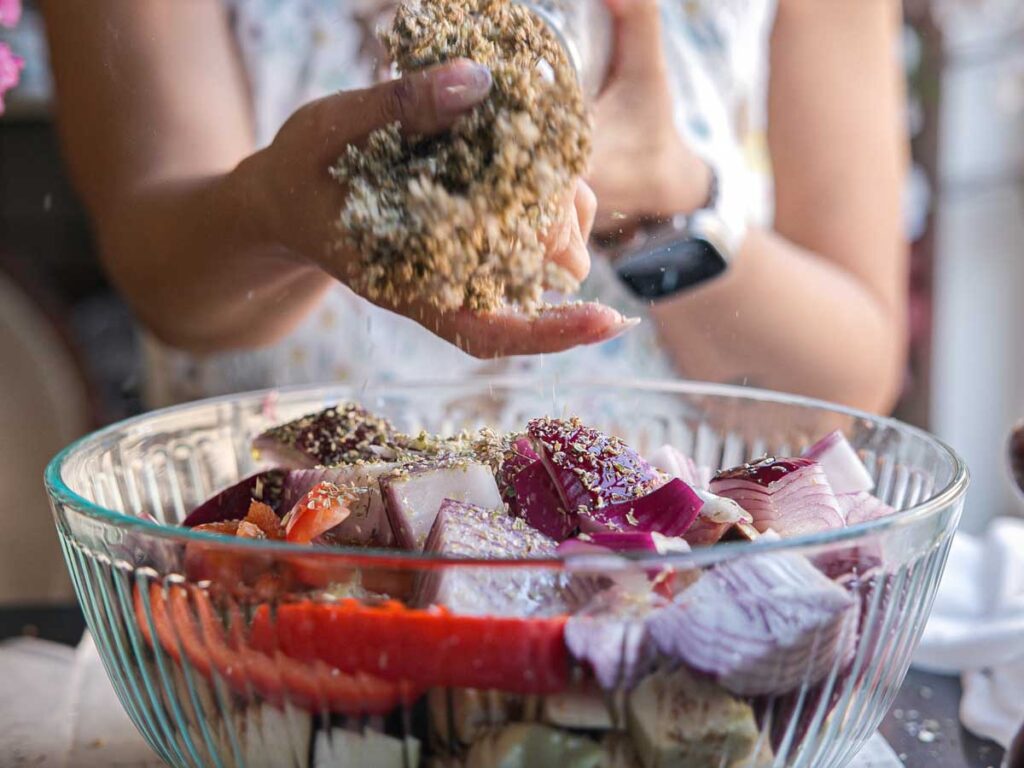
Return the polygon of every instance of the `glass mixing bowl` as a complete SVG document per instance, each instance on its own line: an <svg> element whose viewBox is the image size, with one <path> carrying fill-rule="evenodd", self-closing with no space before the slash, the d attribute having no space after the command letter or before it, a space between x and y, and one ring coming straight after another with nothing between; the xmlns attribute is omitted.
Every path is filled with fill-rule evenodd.
<svg viewBox="0 0 1024 768"><path fill-rule="evenodd" d="M101 430L64 449L47 468L46 483L61 544L84 613L118 697L140 732L160 757L173 766L313 765L398 766L751 766L842 767L874 731L901 684L936 592L969 481L964 463L938 439L899 422L793 396L695 383L587 382L571 383L475 379L456 383L308 388L218 398L148 414ZM844 431L877 481L877 495L901 512L860 526L788 540L731 543L665 556L602 557L562 560L470 561L394 551L330 550L264 541L231 539L175 527L194 505L260 467L249 447L251 437L272 425L350 399L391 418L400 429L448 433L484 425L512 430L533 416L577 414L588 424L619 435L643 453L669 442L711 468L728 467L765 454L790 456L834 428ZM722 691L712 680L667 666L634 686L598 691L588 672L569 660L562 634L566 616L518 615L515 607L499 617L440 615L402 604L412 582L469 571L501 587L521 577L620 579L668 568L680 579L762 555L841 556L854 550L874 552L877 567L841 581L856 607L856 620L846 624L853 652L837 658L825 676L780 694L742 698ZM276 567L300 568L325 584L366 584L397 597L391 604L366 606L352 588L285 593L265 581ZM187 577L189 559L198 555L240 577L237 589Z"/></svg>

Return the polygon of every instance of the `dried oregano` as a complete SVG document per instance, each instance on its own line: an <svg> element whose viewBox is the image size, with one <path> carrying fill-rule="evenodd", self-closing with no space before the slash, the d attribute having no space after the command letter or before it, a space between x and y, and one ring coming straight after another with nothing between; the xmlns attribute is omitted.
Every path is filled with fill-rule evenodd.
<svg viewBox="0 0 1024 768"><path fill-rule="evenodd" d="M359 254L362 261L358 288L372 299L392 304L423 300L441 309L493 310L505 303L535 308L545 285L573 290L572 278L546 262L540 236L552 223L575 177L584 172L590 141L590 127L575 70L552 31L529 10L509 0L407 0L400 5L391 28L381 39L400 72L409 72L465 56L490 67L495 85L486 102L459 120L449 132L437 137L402 137L396 124L374 132L363 147L350 147L333 170L337 179L348 186L348 198L340 217L345 246Z"/></svg>

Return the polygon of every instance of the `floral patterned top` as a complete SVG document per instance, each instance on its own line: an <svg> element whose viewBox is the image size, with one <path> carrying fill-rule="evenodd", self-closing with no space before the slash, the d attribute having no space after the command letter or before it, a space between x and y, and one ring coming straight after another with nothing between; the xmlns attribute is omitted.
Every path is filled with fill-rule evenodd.
<svg viewBox="0 0 1024 768"><path fill-rule="evenodd" d="M473 373L534 373L551 377L589 376L658 377L674 376L673 366L659 342L657 329L649 322L610 342L557 354L486 362L473 359L411 321L370 305L339 284L294 332L275 345L256 350L197 356L167 347L147 338L147 405L154 407L220 394L285 385L335 381L357 384L406 378L431 379L458 378ZM666 23L666 44L679 94L677 127L696 150L712 160L721 175L726 168L750 194L747 202L750 221L763 224L770 220L770 179L764 146L764 118L769 34L775 11L775 0L663 0ZM388 11L388 0L224 0L251 88L256 133L260 144L267 144L289 115L303 103L331 92L363 86L372 80L380 53L374 32ZM607 260L598 254L580 298L600 300L630 316L647 317L646 309L619 284Z"/></svg>

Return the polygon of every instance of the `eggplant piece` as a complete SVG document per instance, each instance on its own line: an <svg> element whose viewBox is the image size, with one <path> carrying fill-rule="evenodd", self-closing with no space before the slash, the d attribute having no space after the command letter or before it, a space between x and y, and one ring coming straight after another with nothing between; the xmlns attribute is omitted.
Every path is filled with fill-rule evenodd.
<svg viewBox="0 0 1024 768"><path fill-rule="evenodd" d="M454 688L450 689L434 687L427 694L428 709L430 716L430 725L434 739L440 744L447 744L453 739L465 745L472 743L497 727L507 724L512 718L514 710L519 709L521 704L515 695L498 691L486 691L468 688Z"/></svg>
<svg viewBox="0 0 1024 768"><path fill-rule="evenodd" d="M313 768L403 768L420 765L420 742L410 735L401 740L367 728L362 732L333 727L328 730L318 730L313 745Z"/></svg>
<svg viewBox="0 0 1024 768"><path fill-rule="evenodd" d="M459 565L426 573L418 586L416 604L424 607L437 604L446 606L455 613L471 615L517 616L555 615L566 611L563 575L549 568L528 569L522 566L514 568L475 567ZM424 548L426 552L470 559L522 559L555 557L556 543L520 519L511 517L503 509L493 510L445 499Z"/></svg>
<svg viewBox="0 0 1024 768"><path fill-rule="evenodd" d="M701 768L740 765L751 756L758 739L758 732L752 708L713 683L681 668L669 674L661 672L648 676L629 694L627 711L628 729L643 768Z"/></svg>
<svg viewBox="0 0 1024 768"><path fill-rule="evenodd" d="M199 525L245 519L252 501L263 502L272 508L279 516L290 507L283 509L284 488L288 472L282 469L272 469L252 475L221 491L194 509L181 524L185 527L194 527Z"/></svg>
<svg viewBox="0 0 1024 768"><path fill-rule="evenodd" d="M370 413L355 403L343 403L315 414L310 414L285 424L267 430L253 441L253 451L262 459L294 469L307 469L319 466L334 466L359 462L374 462L394 460L398 453L399 434L388 420Z"/></svg>
<svg viewBox="0 0 1024 768"><path fill-rule="evenodd" d="M514 723L487 735L473 743L468 752L465 762L466 768L536 768L540 766L556 766L560 768L603 768L606 753L598 743L586 737L575 735L543 725L531 723Z"/></svg>
<svg viewBox="0 0 1024 768"><path fill-rule="evenodd" d="M408 467L380 477L380 487L383 494L385 508L398 545L404 549L415 551L422 550L444 500L449 499L489 509L503 509L503 504L493 473L488 466L475 462L458 461Z"/></svg>

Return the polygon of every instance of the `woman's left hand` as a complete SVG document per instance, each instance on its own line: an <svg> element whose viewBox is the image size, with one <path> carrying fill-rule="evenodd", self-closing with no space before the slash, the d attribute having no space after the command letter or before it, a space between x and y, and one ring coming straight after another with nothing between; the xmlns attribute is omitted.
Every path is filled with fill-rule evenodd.
<svg viewBox="0 0 1024 768"><path fill-rule="evenodd" d="M596 194L599 202L595 231L600 234L613 234L642 218L666 217L695 210L703 206L710 195L711 175L709 168L685 143L676 129L672 89L662 35L662 27L658 0L605 0L615 20L615 51L610 78L595 107L596 130L589 182Z"/></svg>

